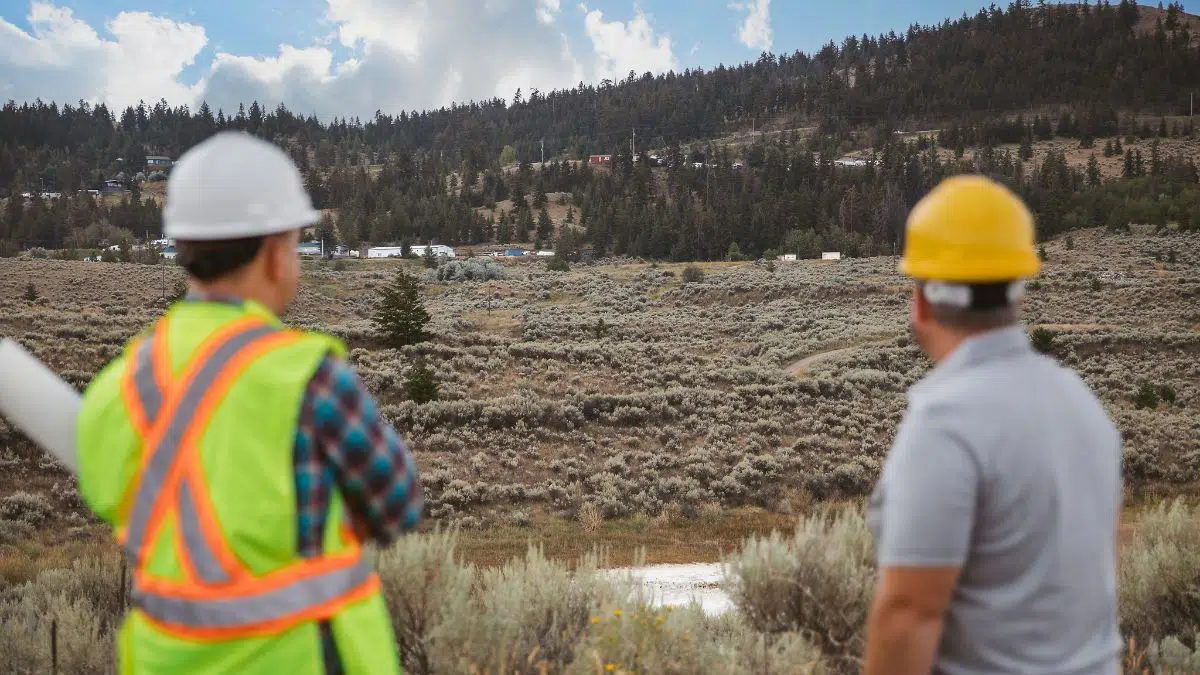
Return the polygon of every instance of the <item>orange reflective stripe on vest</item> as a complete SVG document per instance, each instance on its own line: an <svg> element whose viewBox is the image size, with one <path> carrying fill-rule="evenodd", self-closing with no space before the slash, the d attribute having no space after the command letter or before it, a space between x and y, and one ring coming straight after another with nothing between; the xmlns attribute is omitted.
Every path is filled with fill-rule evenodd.
<svg viewBox="0 0 1200 675"><path fill-rule="evenodd" d="M223 538L204 485L197 446L206 424L238 377L257 358L276 347L297 340L299 335L272 327L257 319L235 321L213 335L200 349L176 382L171 382L164 327L161 323L152 338L139 341L123 392L132 417L145 419L143 469L136 485L131 509L122 540L135 569L134 604L153 621L189 636L221 638L275 633L302 621L328 617L345 604L379 589L378 579L357 546L341 554L300 561L262 577L255 577L240 563ZM152 545L166 514L173 510L178 521L178 549L184 582L153 578L145 572Z"/></svg>

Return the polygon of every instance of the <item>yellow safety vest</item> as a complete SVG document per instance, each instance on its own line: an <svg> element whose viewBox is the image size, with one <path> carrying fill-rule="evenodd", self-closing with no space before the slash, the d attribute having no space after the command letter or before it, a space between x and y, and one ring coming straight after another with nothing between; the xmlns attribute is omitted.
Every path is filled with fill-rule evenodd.
<svg viewBox="0 0 1200 675"><path fill-rule="evenodd" d="M329 510L322 556L306 560L297 554L297 521L293 458L297 417L307 383L326 353L345 354L345 346L329 337L286 329L266 308L250 301L241 306L187 301L174 306L147 334L138 337L88 386L79 420L79 483L82 496L98 514L113 525L133 567L133 608L121 629L119 650L122 673L222 673L318 675L324 672L317 621L329 620L346 673L399 674L394 636L377 577L347 523L344 501L335 487Z"/></svg>

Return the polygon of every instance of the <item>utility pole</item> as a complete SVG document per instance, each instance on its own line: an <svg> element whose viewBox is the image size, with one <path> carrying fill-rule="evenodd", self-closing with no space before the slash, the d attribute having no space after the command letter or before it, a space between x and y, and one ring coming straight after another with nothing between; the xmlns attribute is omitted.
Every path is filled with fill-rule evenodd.
<svg viewBox="0 0 1200 675"><path fill-rule="evenodd" d="M543 166L545 162L544 153L544 139L545 138L541 139L541 164L543 164Z"/></svg>
<svg viewBox="0 0 1200 675"><path fill-rule="evenodd" d="M636 128L633 128L632 132L631 147L631 156L633 157L633 161L636 162Z"/></svg>

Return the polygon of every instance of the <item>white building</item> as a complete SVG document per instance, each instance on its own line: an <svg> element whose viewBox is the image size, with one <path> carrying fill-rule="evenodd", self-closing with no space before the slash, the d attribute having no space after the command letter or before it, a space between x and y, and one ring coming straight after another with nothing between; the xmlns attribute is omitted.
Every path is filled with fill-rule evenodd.
<svg viewBox="0 0 1200 675"><path fill-rule="evenodd" d="M823 252L821 260L841 260L841 252Z"/></svg>
<svg viewBox="0 0 1200 675"><path fill-rule="evenodd" d="M794 262L798 260L798 254L784 254L779 256L778 255L778 260L784 262Z"/></svg>
<svg viewBox="0 0 1200 675"><path fill-rule="evenodd" d="M403 253L403 247L399 246L387 246L385 247L372 247L367 250L367 258L381 258L402 257Z"/></svg>
<svg viewBox="0 0 1200 675"><path fill-rule="evenodd" d="M432 248L434 256L445 256L451 258L457 257L452 247L444 245L435 245L429 246L415 245L410 247L413 254L420 257L426 255L426 249Z"/></svg>
<svg viewBox="0 0 1200 675"><path fill-rule="evenodd" d="M426 250L431 248L434 256L444 256L450 258L456 257L455 251L452 247L444 245L435 245L429 246L419 245L415 245L410 247L411 254L421 258L426 254ZM367 258L381 258L402 257L403 253L403 247L399 246L382 246L369 248L367 252Z"/></svg>

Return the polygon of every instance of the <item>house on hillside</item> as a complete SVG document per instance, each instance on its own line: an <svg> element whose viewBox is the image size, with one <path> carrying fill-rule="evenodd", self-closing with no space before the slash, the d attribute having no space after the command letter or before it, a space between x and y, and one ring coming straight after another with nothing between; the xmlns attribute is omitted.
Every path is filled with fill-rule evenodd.
<svg viewBox="0 0 1200 675"><path fill-rule="evenodd" d="M822 252L822 260L831 261L841 260L841 252Z"/></svg>
<svg viewBox="0 0 1200 675"><path fill-rule="evenodd" d="M128 189L124 182L117 180L110 180L112 179L104 181L103 192L108 193L128 192Z"/></svg>
<svg viewBox="0 0 1200 675"><path fill-rule="evenodd" d="M797 254L783 254L778 256L778 260L782 262L795 262L799 259Z"/></svg>
<svg viewBox="0 0 1200 675"><path fill-rule="evenodd" d="M148 170L152 170L156 169L163 170L172 166L174 162L170 157L164 156L145 156L145 165Z"/></svg>
<svg viewBox="0 0 1200 675"><path fill-rule="evenodd" d="M588 161L589 164L598 165L610 165L612 160L612 155L590 155Z"/></svg>
<svg viewBox="0 0 1200 675"><path fill-rule="evenodd" d="M296 249L298 254L303 255L318 256L323 254L321 242L301 242Z"/></svg>

